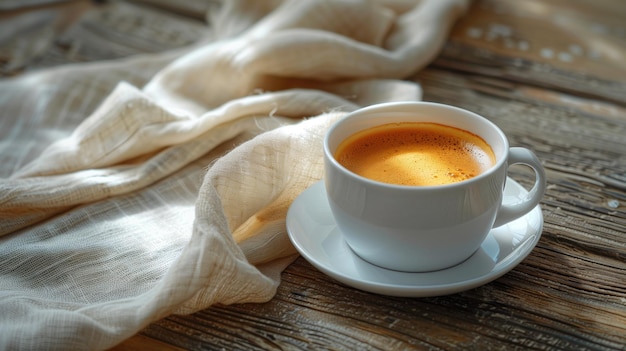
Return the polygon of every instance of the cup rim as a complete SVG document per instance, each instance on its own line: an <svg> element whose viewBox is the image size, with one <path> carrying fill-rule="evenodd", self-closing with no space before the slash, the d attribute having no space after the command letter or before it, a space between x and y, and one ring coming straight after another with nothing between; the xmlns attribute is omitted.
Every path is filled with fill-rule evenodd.
<svg viewBox="0 0 626 351"><path fill-rule="evenodd" d="M466 185L480 181L498 171L507 162L508 156L509 144L508 139L502 130L494 123L488 119L474 112L455 106L441 103L421 101L401 101L399 102L389 102L371 105L353 111L347 114L332 124L325 134L323 144L324 154L327 160L335 167L343 173L368 184L386 188L406 191L411 190L419 191L448 189L467 186ZM392 111L396 107L408 107L414 107L427 106L444 109L448 109L460 114L468 114L480 120L496 132L502 142L503 156L497 158L495 164L485 171L474 177L456 182L452 183L436 185L405 185L381 182L362 176L351 171L346 168L337 161L330 149L330 137L340 126L348 120L363 114L380 112L382 110L388 110ZM458 128L449 124L432 121L432 123L436 123L447 126ZM484 139L483 134L478 136ZM487 142L492 148L491 143Z"/></svg>

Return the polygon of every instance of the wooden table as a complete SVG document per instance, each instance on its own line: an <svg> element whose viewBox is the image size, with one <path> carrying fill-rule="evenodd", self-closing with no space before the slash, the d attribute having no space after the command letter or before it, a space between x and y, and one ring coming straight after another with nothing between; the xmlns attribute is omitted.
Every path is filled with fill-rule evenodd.
<svg viewBox="0 0 626 351"><path fill-rule="evenodd" d="M172 316L156 322L114 350L157 349L167 350L182 349L457 349L626 350L626 4L621 0L476 0L467 16L457 24L443 52L429 67L412 78L423 85L426 100L448 103L472 110L489 117L507 133L512 144L533 149L543 161L548 174L548 188L541 205L545 222L541 240L531 254L511 272L487 285L450 296L427 298L402 298L381 296L356 290L328 278L300 257L283 272L281 285L275 298L267 303L212 307L189 316ZM59 2L39 0L43 5L24 7L0 12L0 23L24 24L14 34L0 37L0 69L5 76L65 63L102 60L148 52L158 52L190 44L205 27L201 19L213 3L150 1L95 3L84 1ZM516 179L529 186L532 175L523 169L514 169Z"/></svg>

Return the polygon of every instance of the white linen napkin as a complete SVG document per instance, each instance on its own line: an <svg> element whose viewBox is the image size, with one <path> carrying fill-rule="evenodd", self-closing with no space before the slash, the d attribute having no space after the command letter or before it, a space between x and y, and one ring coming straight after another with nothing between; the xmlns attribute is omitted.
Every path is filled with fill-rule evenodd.
<svg viewBox="0 0 626 351"><path fill-rule="evenodd" d="M454 21L466 11L469 0L377 1L289 0L279 1L239 0L225 2L213 25L218 38L181 52L131 58L119 61L60 67L0 81L0 256L0 349L106 349L137 333L148 324L173 313L191 313L212 305L269 301L274 296L283 269L296 257L285 230L285 214L293 198L322 176L322 138L329 125L350 110L380 102L421 99L421 88L415 83L401 80L419 71L437 55Z"/></svg>

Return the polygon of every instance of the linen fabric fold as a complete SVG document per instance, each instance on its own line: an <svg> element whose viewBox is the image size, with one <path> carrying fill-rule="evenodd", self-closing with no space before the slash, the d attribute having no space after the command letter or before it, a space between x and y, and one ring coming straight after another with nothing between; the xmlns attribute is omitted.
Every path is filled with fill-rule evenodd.
<svg viewBox="0 0 626 351"><path fill-rule="evenodd" d="M297 257L285 230L285 216L290 203L312 183L322 178L322 139L329 126L347 112L375 103L421 99L421 86L406 80L436 57L454 23L470 4L464 0L383 1L319 0L225 1L212 24L216 38L199 38L198 44L184 50L112 61L58 67L0 81L0 277L0 349L108 349L139 331L150 323L174 313L191 313L217 304L264 302L274 297L283 269Z"/></svg>

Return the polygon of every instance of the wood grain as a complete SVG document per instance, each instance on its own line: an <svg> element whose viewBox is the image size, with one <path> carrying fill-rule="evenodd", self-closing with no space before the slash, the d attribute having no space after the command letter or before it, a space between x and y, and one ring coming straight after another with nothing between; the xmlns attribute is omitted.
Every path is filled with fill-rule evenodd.
<svg viewBox="0 0 626 351"><path fill-rule="evenodd" d="M491 284L453 296L423 299L402 299L369 294L346 287L324 276L301 258L287 269L277 296L268 304L215 307L188 317L174 316L152 325L142 333L190 349L208 347L212 349L353 349L374 350L422 348L458 350L467 349L560 349L575 350L598 349L622 349L626 343L626 235L626 189L620 175L626 164L622 150L626 150L626 119L602 118L603 114L588 113L579 99L572 105L556 104L543 98L543 92L550 95L563 93L492 78L486 84L480 76L432 67L414 77L424 85L425 99L457 105L484 114L505 130L513 144L528 147L536 151L548 170L549 186L542 204L545 226L542 239L527 259L514 270ZM532 183L529 172L517 171L513 176L528 186ZM502 83L510 88L493 93L493 86ZM620 106L604 102L609 108L619 110ZM523 92L533 88L533 95Z"/></svg>
<svg viewBox="0 0 626 351"><path fill-rule="evenodd" d="M210 37L210 28L203 19L183 16L176 13L170 13L143 3L133 3L121 1L99 4L84 0L58 4L52 7L37 8L27 11L23 9L0 15L0 33L6 33L6 39L0 34L0 72L4 75L14 75L29 70L38 69L63 64L116 59L141 54L157 53L187 46Z"/></svg>
<svg viewBox="0 0 626 351"><path fill-rule="evenodd" d="M454 104L486 116L506 131L512 145L532 148L546 166L549 186L541 204L545 222L541 240L531 254L515 269L494 282L472 290L449 296L416 299L379 296L350 288L320 273L301 257L285 270L276 297L267 303L213 307L188 316L171 316L155 323L113 350L155 349L160 350L310 350L315 349L350 350L428 349L435 350L626 350L626 66L622 63L626 53L626 7L621 0L481 0L475 1L467 16L456 25L441 55L428 68L411 78L423 85L426 100ZM57 5L0 15L0 29L13 22L29 29L20 36L0 36L0 65L5 76L59 64L94 61L169 50L188 45L211 34L202 14L208 3L180 2L176 5L160 0L97 4L86 1L61 2ZM532 174L520 166L511 169L513 177L528 187L532 182ZM25 51L21 45L27 39L40 44ZM41 28L54 28L52 36ZM17 23L6 20L21 17Z"/></svg>
<svg viewBox="0 0 626 351"><path fill-rule="evenodd" d="M548 171L549 187L542 203L545 225L542 239L528 258L511 272L491 284L456 295L423 299L401 299L368 294L344 286L324 276L301 258L287 269L277 296L267 304L215 307L188 317L170 317L149 327L143 333L155 338L163 338L189 349L205 347L212 349L381 349L452 349L553 350L624 349L626 342L626 175L626 113L623 98L626 88L623 69L612 68L606 75L605 67L584 62L568 67L565 62L541 57L541 49L524 57L503 48L467 42L467 28L511 20L486 11L494 6L513 6L522 2L479 2L470 13L481 12L480 16L469 16L455 28L452 38L439 58L428 68L413 78L424 86L425 99L461 106L490 118L508 134L511 144L531 148L539 155ZM538 34L532 28L543 19L535 17L525 28L529 47ZM524 184L531 185L530 173L516 169L513 176Z"/></svg>
<svg viewBox="0 0 626 351"><path fill-rule="evenodd" d="M623 320L626 316L622 311L621 320L606 320L597 317L609 313L598 303L597 310L580 311L579 302L585 297L574 295L563 303L559 285L545 286L545 281L533 276L533 266L526 263L496 282L468 292L444 297L417 299L385 297L358 291L340 284L314 270L303 259L299 259L283 274L283 282L276 298L265 304L227 306L218 306L187 317L170 317L149 327L143 334L156 338L175 339L178 345L188 349L206 348L213 349L296 349L379 350L421 348L438 349L553 349L557 347L570 350L605 347L619 349L625 340L618 334L611 335L611 331L624 331ZM598 335L607 335L602 340Z"/></svg>

